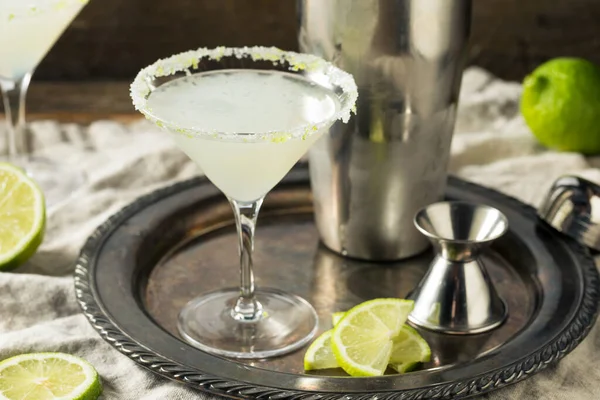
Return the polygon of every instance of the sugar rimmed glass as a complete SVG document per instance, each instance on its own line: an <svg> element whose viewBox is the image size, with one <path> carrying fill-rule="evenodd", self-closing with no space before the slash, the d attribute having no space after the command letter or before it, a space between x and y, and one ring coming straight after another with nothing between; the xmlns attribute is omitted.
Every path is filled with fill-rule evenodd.
<svg viewBox="0 0 600 400"><path fill-rule="evenodd" d="M352 76L318 57L266 47L200 49L179 54L159 61L141 71L130 87L134 106L148 118L170 134L181 149L198 164L205 174L227 197L233 209L238 235L240 262L240 286L206 293L190 301L181 311L178 321L179 332L187 342L205 351L234 358L262 358L278 356L301 347L312 339L317 330L318 320L315 310L304 298L273 288L256 287L253 268L254 234L259 211L265 196L283 177L318 138L337 120L347 121L357 100L357 89Z"/></svg>

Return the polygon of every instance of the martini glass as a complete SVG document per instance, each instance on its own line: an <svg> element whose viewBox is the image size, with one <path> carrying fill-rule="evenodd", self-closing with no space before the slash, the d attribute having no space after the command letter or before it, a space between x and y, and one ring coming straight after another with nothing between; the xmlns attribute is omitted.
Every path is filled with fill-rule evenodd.
<svg viewBox="0 0 600 400"><path fill-rule="evenodd" d="M240 286L205 293L189 302L180 313L178 321L179 332L185 340L204 351L235 358L266 358L290 352L306 344L316 333L318 320L315 310L307 301L293 294L273 288L255 287L253 268L254 233L259 211L265 195L278 183L316 140L338 119L347 121L357 99L357 89L352 76L315 56L282 51L276 48L252 47L204 49L179 54L157 62L141 71L130 86L133 103L146 117L171 134L176 143L203 171L228 199L234 212L239 242L240 268Z"/></svg>
<svg viewBox="0 0 600 400"><path fill-rule="evenodd" d="M35 69L66 28L89 0L0 0L0 86L3 96L4 107L8 128L7 141L8 161L21 167L35 179L45 193L48 205L58 202L61 196L74 190L83 182L83 176L77 169L55 163L43 158L31 156L31 145L25 121L25 101L28 87Z"/></svg>

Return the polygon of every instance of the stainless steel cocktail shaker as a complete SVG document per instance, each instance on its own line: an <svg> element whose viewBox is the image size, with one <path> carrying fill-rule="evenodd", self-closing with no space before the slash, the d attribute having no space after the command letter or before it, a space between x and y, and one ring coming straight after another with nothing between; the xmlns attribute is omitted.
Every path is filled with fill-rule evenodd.
<svg viewBox="0 0 600 400"><path fill-rule="evenodd" d="M354 75L359 91L356 116L347 124L337 124L310 150L309 157L311 182L314 198L316 223L322 240L326 246L344 255L368 260L391 260L409 257L427 249L427 240L414 229L413 217L419 209L442 198L445 187L448 159L470 27L471 0L299 0L300 23L299 42L301 51L321 56Z"/></svg>

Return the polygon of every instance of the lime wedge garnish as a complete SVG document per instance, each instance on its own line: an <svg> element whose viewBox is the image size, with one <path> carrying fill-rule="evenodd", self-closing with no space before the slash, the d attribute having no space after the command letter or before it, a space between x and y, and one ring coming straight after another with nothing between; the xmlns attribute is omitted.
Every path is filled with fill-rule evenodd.
<svg viewBox="0 0 600 400"><path fill-rule="evenodd" d="M59 353L36 353L16 356L0 362L0 400L95 400L101 395L102 387L98 375L94 368L84 360L71 355Z"/></svg>
<svg viewBox="0 0 600 400"><path fill-rule="evenodd" d="M338 368L337 362L332 350L331 343L331 337L333 330L328 330L322 334L310 345L305 354L304 361L304 370L311 370L333 368Z"/></svg>
<svg viewBox="0 0 600 400"><path fill-rule="evenodd" d="M17 267L22 264L33 255L43 239L45 223L45 203L43 194L36 184L20 169L10 164L0 162L0 271L6 271Z"/></svg>
<svg viewBox="0 0 600 400"><path fill-rule="evenodd" d="M394 342L390 359L390 364L405 364L425 362L429 361L431 356L431 350L428 344L415 329L407 325L404 325L401 330L398 336L394 338Z"/></svg>
<svg viewBox="0 0 600 400"><path fill-rule="evenodd" d="M338 364L345 372L352 376L379 376L383 374L390 360L393 346L393 340L399 333L414 305L413 301L401 299L376 299L359 304L347 312L334 328L331 338L332 349Z"/></svg>
<svg viewBox="0 0 600 400"><path fill-rule="evenodd" d="M392 338L392 349L389 361L389 366L397 372L402 373L413 371L423 362L429 361L431 356L431 350L428 344L415 329L403 323L398 334ZM325 332L315 340L307 350L305 354L304 365L305 370L310 370L330 368L335 368L339 366L334 354L331 343L333 329ZM339 323L346 314L346 312L336 312L332 314L332 322L334 327Z"/></svg>

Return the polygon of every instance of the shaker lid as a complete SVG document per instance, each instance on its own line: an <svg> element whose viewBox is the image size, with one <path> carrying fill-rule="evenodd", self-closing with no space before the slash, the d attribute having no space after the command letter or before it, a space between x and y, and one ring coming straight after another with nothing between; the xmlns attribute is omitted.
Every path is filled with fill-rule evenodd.
<svg viewBox="0 0 600 400"><path fill-rule="evenodd" d="M538 211L539 216L557 230L571 237L584 245L600 251L600 186L583 178L568 175L560 177L555 181Z"/></svg>

